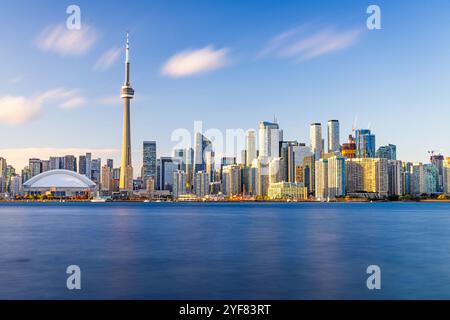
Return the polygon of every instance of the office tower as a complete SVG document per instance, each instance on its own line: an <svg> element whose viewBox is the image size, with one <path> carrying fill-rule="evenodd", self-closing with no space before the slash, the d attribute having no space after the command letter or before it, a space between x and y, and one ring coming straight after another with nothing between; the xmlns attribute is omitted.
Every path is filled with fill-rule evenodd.
<svg viewBox="0 0 450 320"><path fill-rule="evenodd" d="M103 164L101 171L101 191L102 191L109 194L112 193L113 190L112 167L108 166L108 164L104 165Z"/></svg>
<svg viewBox="0 0 450 320"><path fill-rule="evenodd" d="M86 175L87 176L86 160L86 156L84 155L80 155L78 159L78 173L82 175ZM52 158L50 158L51 163L52 162Z"/></svg>
<svg viewBox="0 0 450 320"><path fill-rule="evenodd" d="M31 171L28 166L27 166L23 168L21 172L22 180L22 184L23 184L28 181L28 180L32 178L31 173Z"/></svg>
<svg viewBox="0 0 450 320"><path fill-rule="evenodd" d="M185 170L186 174L186 188L187 193L191 193L193 191L194 179L195 179L193 167L194 157L194 149L192 148L187 148L185 152L185 163L186 163L184 168L180 169Z"/></svg>
<svg viewBox="0 0 450 320"><path fill-rule="evenodd" d="M422 163L415 163L412 165L411 172L411 195L418 196L419 196L426 193L425 169Z"/></svg>
<svg viewBox="0 0 450 320"><path fill-rule="evenodd" d="M229 165L223 167L222 190L223 194L228 196L232 196L241 194L241 169L239 165Z"/></svg>
<svg viewBox="0 0 450 320"><path fill-rule="evenodd" d="M323 152L322 128L320 123L312 123L310 127L310 138L311 152L314 154L315 160L319 160L322 156Z"/></svg>
<svg viewBox="0 0 450 320"><path fill-rule="evenodd" d="M355 158L355 159L346 159L347 187L347 193L373 193L380 197L388 196L388 160L379 158Z"/></svg>
<svg viewBox="0 0 450 320"><path fill-rule="evenodd" d="M356 143L354 137L351 135L349 135L349 138L348 143L344 143L342 146L342 156L343 156L348 159L351 159L356 158Z"/></svg>
<svg viewBox="0 0 450 320"><path fill-rule="evenodd" d="M396 146L391 144L385 146L381 146L377 149L376 156L378 158L384 158L390 160L397 160L396 151Z"/></svg>
<svg viewBox="0 0 450 320"><path fill-rule="evenodd" d="M173 189L172 194L173 192L173 198L176 199L181 195L187 194L186 193L186 174L185 172L181 170L176 170L178 171L173 172Z"/></svg>
<svg viewBox="0 0 450 320"><path fill-rule="evenodd" d="M411 175L412 171L413 163L409 162L406 162L402 164L402 194L405 195L411 195Z"/></svg>
<svg viewBox="0 0 450 320"><path fill-rule="evenodd" d="M310 194L314 194L315 188L315 158L314 153L313 155L305 157L303 161L303 180L305 187L307 187L309 195Z"/></svg>
<svg viewBox="0 0 450 320"><path fill-rule="evenodd" d="M114 164L113 166L114 162L113 159L107 159L107 164L106 162L107 167L111 169L112 170L114 166Z"/></svg>
<svg viewBox="0 0 450 320"><path fill-rule="evenodd" d="M340 125L338 120L329 120L327 125L328 133L328 153L337 152L339 152L341 148L340 143Z"/></svg>
<svg viewBox="0 0 450 320"><path fill-rule="evenodd" d="M262 198L266 197L268 193L269 184L269 167L270 159L269 157L265 157L259 156L254 162L254 166L255 166L257 170L256 179L256 194L257 196Z"/></svg>
<svg viewBox="0 0 450 320"><path fill-rule="evenodd" d="M46 172L50 170L50 161L48 160L41 160L41 170L42 172Z"/></svg>
<svg viewBox="0 0 450 320"><path fill-rule="evenodd" d="M342 156L335 156L328 159L328 194L329 198L333 199L337 197L341 197L345 195L346 189L346 171L345 158Z"/></svg>
<svg viewBox="0 0 450 320"><path fill-rule="evenodd" d="M92 177L92 154L90 153L86 153L85 159L86 175L90 180Z"/></svg>
<svg viewBox="0 0 450 320"><path fill-rule="evenodd" d="M274 183L282 182L285 181L284 178L284 162L282 158L278 157L269 160L269 184Z"/></svg>
<svg viewBox="0 0 450 320"><path fill-rule="evenodd" d="M356 153L356 157L359 158L373 158L376 156L375 149L375 135L371 133L371 131L367 129L359 129L355 131Z"/></svg>
<svg viewBox="0 0 450 320"><path fill-rule="evenodd" d="M212 144L210 140L206 137L200 133L196 133L195 138L194 160L194 168L195 172L200 171L206 170L206 161L205 157L206 153L212 151Z"/></svg>
<svg viewBox="0 0 450 320"><path fill-rule="evenodd" d="M171 191L172 193L173 181L173 173L180 169L179 167L179 163L176 161L174 161L173 157L161 157L160 159L160 163L159 190L164 190Z"/></svg>
<svg viewBox="0 0 450 320"><path fill-rule="evenodd" d="M391 196L401 196L403 193L402 189L403 185L402 181L403 177L402 161L398 160L388 160L388 195Z"/></svg>
<svg viewBox="0 0 450 320"><path fill-rule="evenodd" d="M13 175L10 180L10 186L9 188L11 197L13 197L20 196L22 193L22 180L21 176L17 175Z"/></svg>
<svg viewBox="0 0 450 320"><path fill-rule="evenodd" d="M246 160L245 164L248 166L251 166L253 162L257 157L256 142L256 132L252 130L251 130L247 132L246 139Z"/></svg>
<svg viewBox="0 0 450 320"><path fill-rule="evenodd" d="M205 170L209 176L212 183L213 180L214 181L215 160L215 155L214 151L210 150L206 150L204 153L205 166Z"/></svg>
<svg viewBox="0 0 450 320"><path fill-rule="evenodd" d="M437 190L439 178L439 174L438 170L434 164L425 164L424 166L425 180L425 194L430 195L438 192Z"/></svg>
<svg viewBox="0 0 450 320"><path fill-rule="evenodd" d="M2 193L6 192L6 176L7 166L7 162L5 158L0 157L0 183L0 193Z"/></svg>
<svg viewBox="0 0 450 320"><path fill-rule="evenodd" d="M447 157L444 163L444 192L446 195L450 195L450 157Z"/></svg>
<svg viewBox="0 0 450 320"><path fill-rule="evenodd" d="M265 122L260 122L259 127L259 156L272 158L275 157L279 157L279 153L280 133L279 126L277 123Z"/></svg>
<svg viewBox="0 0 450 320"><path fill-rule="evenodd" d="M240 164L245 165L243 166L247 166L247 158L246 153L247 153L245 149L243 150L241 150L241 159Z"/></svg>
<svg viewBox="0 0 450 320"><path fill-rule="evenodd" d="M91 162L91 180L97 184L99 185L101 181L101 159L99 158L97 159L92 159Z"/></svg>
<svg viewBox="0 0 450 320"><path fill-rule="evenodd" d="M77 172L77 164L76 157L72 155L66 155L64 158L64 169L67 170Z"/></svg>
<svg viewBox="0 0 450 320"><path fill-rule="evenodd" d="M443 192L444 190L444 156L439 154L440 155L436 155L432 154L430 158L430 162L435 166L438 172L437 183L437 184L436 188L437 192Z"/></svg>
<svg viewBox="0 0 450 320"><path fill-rule="evenodd" d="M29 166L31 173L31 177L33 177L41 173L42 173L42 171L41 160L36 158L32 158L30 159L29 160Z"/></svg>
<svg viewBox="0 0 450 320"><path fill-rule="evenodd" d="M133 171L131 155L131 139L130 116L130 102L134 95L134 90L131 86L130 81L130 71L129 48L129 39L127 33L126 47L125 70L125 80L124 84L121 89L121 97L124 101L124 114L123 121L122 144L121 174L120 179L120 183L119 188L123 191L129 191L129 192L133 190Z"/></svg>
<svg viewBox="0 0 450 320"><path fill-rule="evenodd" d="M207 171L198 171L195 175L195 192L196 196L200 198L204 198L205 196L209 195L209 190L210 178L206 172Z"/></svg>
<svg viewBox="0 0 450 320"><path fill-rule="evenodd" d="M173 151L173 155L174 161L178 161L178 162L180 165L181 170L185 171L184 170L186 161L186 149L174 149Z"/></svg>
<svg viewBox="0 0 450 320"><path fill-rule="evenodd" d="M295 180L295 170L296 160L296 156L301 157L299 153L300 151L301 144L296 141L281 141L280 144L280 156L282 159L282 168L283 172L281 174L281 181L294 182ZM300 162L304 161L302 158Z"/></svg>
<svg viewBox="0 0 450 320"><path fill-rule="evenodd" d="M322 159L318 159L320 160L315 161L315 196L317 200L321 200L322 201L327 199L328 197L328 160Z"/></svg>
<svg viewBox="0 0 450 320"><path fill-rule="evenodd" d="M152 177L155 181L156 179L157 169L156 170L157 158L156 141L144 141L143 144L143 160L142 175L142 179L146 182L148 178Z"/></svg>
<svg viewBox="0 0 450 320"><path fill-rule="evenodd" d="M233 165L237 164L236 157L222 157L221 160L220 164L219 173L220 180L222 180L223 170L223 168L224 166Z"/></svg>

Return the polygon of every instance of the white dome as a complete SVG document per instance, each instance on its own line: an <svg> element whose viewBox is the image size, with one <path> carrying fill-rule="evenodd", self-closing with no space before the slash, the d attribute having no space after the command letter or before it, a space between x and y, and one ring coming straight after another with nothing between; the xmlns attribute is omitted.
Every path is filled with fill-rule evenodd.
<svg viewBox="0 0 450 320"><path fill-rule="evenodd" d="M37 175L23 184L24 188L56 188L79 189L86 189L95 188L96 184L85 176L77 173L73 171L65 170L51 170Z"/></svg>

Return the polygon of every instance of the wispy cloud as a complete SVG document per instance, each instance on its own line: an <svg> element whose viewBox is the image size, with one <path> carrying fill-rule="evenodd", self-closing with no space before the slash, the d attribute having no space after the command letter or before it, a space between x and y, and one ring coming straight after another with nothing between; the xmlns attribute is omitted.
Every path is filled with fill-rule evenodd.
<svg viewBox="0 0 450 320"><path fill-rule="evenodd" d="M104 71L108 70L111 66L113 66L120 56L122 51L122 48L121 48L116 47L111 49L106 52L99 58L94 66L94 71Z"/></svg>
<svg viewBox="0 0 450 320"><path fill-rule="evenodd" d="M192 50L192 49L183 51L172 56L163 66L161 72L164 75L169 77L178 78L207 73L224 67L229 63L229 49L225 48L215 50L213 46L208 46L201 49Z"/></svg>
<svg viewBox="0 0 450 320"><path fill-rule="evenodd" d="M35 42L38 48L47 52L53 52L62 55L82 55L89 51L95 44L98 38L98 34L96 30L88 25L84 25L80 30L69 30L63 25L57 25L55 26L48 26L36 37Z"/></svg>
<svg viewBox="0 0 450 320"><path fill-rule="evenodd" d="M295 62L303 62L324 55L333 53L350 47L358 42L362 35L363 29L336 30L335 28L324 28L311 32L310 28L302 27L298 27L283 32L272 38L258 55L259 58L270 56L274 56L278 58L292 59Z"/></svg>
<svg viewBox="0 0 450 320"><path fill-rule="evenodd" d="M26 123L39 117L39 116L43 111L44 106L48 103L56 103L60 108L69 109L79 107L85 104L85 99L78 90L69 90L58 88L30 97L5 95L0 97L0 123L15 125Z"/></svg>

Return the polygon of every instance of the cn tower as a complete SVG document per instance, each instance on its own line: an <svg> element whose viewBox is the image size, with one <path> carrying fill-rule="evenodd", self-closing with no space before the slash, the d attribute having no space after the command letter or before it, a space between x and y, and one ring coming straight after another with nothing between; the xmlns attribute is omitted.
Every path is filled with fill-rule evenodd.
<svg viewBox="0 0 450 320"><path fill-rule="evenodd" d="M125 80L124 84L121 89L121 97L124 101L123 131L122 136L122 150L121 161L120 180L119 187L121 191L127 191L131 192L133 189L133 171L131 155L131 150L130 117L130 102L134 95L134 90L131 86L130 81L130 73L129 50L129 35L127 32L126 45L125 70Z"/></svg>

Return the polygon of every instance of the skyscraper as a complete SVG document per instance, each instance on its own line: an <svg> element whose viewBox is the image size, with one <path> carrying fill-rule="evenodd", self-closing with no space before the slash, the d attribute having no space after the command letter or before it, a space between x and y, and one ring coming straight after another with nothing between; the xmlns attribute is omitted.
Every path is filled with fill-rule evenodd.
<svg viewBox="0 0 450 320"><path fill-rule="evenodd" d="M359 158L374 158L376 154L375 151L375 135L371 133L371 131L367 129L357 129L359 130L355 130L356 152L356 157Z"/></svg>
<svg viewBox="0 0 450 320"><path fill-rule="evenodd" d="M346 187L346 171L345 158L342 156L335 156L328 159L328 195L331 199L345 195Z"/></svg>
<svg viewBox="0 0 450 320"><path fill-rule="evenodd" d="M131 147L130 112L130 102L134 95L134 90L131 86L130 81L130 72L129 49L129 38L127 33L126 49L125 70L125 80L124 84L121 89L121 97L124 101L124 114L123 121L122 144L122 152L121 167L119 189L125 191L133 191L133 170L131 156Z"/></svg>
<svg viewBox="0 0 450 320"><path fill-rule="evenodd" d="M253 162L253 160L255 160L257 156L256 147L256 132L252 130L251 130L247 132L246 139L246 162L245 162L247 166L251 166Z"/></svg>
<svg viewBox="0 0 450 320"><path fill-rule="evenodd" d="M436 168L438 172L437 185L437 192L443 192L444 190L444 156L439 154L437 155L433 155L430 157L430 161Z"/></svg>
<svg viewBox="0 0 450 320"><path fill-rule="evenodd" d="M280 133L279 126L277 123L265 122L260 122L259 127L259 156L272 158L275 157L279 157L279 153Z"/></svg>
<svg viewBox="0 0 450 320"><path fill-rule="evenodd" d="M322 159L318 159L320 160L315 161L315 196L317 200L322 200L322 201L328 198L329 194L328 193L328 160Z"/></svg>
<svg viewBox="0 0 450 320"><path fill-rule="evenodd" d="M328 123L327 127L328 131L328 139L327 143L328 147L328 153L341 151L340 150L340 128L339 121L337 120L329 120Z"/></svg>
<svg viewBox="0 0 450 320"><path fill-rule="evenodd" d="M143 144L143 159L142 178L145 182L150 177L156 180L156 162L157 158L156 151L156 141L144 141Z"/></svg>
<svg viewBox="0 0 450 320"><path fill-rule="evenodd" d="M310 127L310 139L311 151L314 155L316 161L320 159L322 157L323 151L322 146L323 148L322 137L322 128L320 123L312 123Z"/></svg>
<svg viewBox="0 0 450 320"><path fill-rule="evenodd" d="M378 158L384 158L390 160L397 160L396 153L396 146L391 144L385 146L381 146L377 149L376 156Z"/></svg>
<svg viewBox="0 0 450 320"><path fill-rule="evenodd" d="M212 144L210 140L206 137L200 133L196 133L195 139L194 160L194 168L195 172L206 170L206 153L212 151Z"/></svg>

